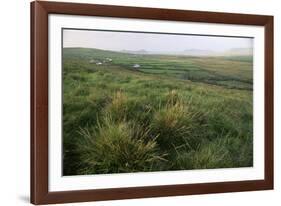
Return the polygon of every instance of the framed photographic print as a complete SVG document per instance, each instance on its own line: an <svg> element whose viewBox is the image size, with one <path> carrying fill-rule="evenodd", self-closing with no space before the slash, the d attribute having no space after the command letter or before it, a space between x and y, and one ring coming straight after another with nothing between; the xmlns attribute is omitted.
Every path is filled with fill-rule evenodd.
<svg viewBox="0 0 281 206"><path fill-rule="evenodd" d="M43 204L183 195L273 189L273 17L269 16L162 9L36 1L31 3L31 202L35 204Z"/></svg>

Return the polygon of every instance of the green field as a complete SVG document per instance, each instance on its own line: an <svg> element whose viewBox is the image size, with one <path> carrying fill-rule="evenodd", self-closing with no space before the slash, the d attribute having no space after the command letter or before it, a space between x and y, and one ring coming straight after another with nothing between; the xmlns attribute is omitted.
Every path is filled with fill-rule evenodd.
<svg viewBox="0 0 281 206"><path fill-rule="evenodd" d="M252 56L203 57L163 55L144 55L83 48L63 48L63 175L97 174L131 172L201 169L214 168L248 167L253 165L253 147L252 80Z"/></svg>

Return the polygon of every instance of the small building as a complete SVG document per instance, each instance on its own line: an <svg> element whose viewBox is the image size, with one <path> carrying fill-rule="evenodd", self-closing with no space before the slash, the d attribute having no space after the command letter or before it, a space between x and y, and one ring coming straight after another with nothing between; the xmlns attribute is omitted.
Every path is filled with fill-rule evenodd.
<svg viewBox="0 0 281 206"><path fill-rule="evenodd" d="M111 62L113 60L110 58L106 58L106 59L107 62Z"/></svg>
<svg viewBox="0 0 281 206"><path fill-rule="evenodd" d="M96 65L102 65L102 62L97 62Z"/></svg>
<svg viewBox="0 0 281 206"><path fill-rule="evenodd" d="M133 68L140 68L140 65L139 64L135 64L134 63Z"/></svg>

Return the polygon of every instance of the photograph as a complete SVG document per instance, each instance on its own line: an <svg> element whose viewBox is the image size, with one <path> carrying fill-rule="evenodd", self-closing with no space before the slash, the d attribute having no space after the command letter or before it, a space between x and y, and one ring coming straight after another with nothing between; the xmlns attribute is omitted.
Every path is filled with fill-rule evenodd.
<svg viewBox="0 0 281 206"><path fill-rule="evenodd" d="M212 11L207 9L193 10L190 6L173 8L169 5L165 7L132 6L88 3L33 1L30 5L30 122L30 165L30 186L30 202L34 204L53 204L113 200L163 197L266 190L274 190L274 13L265 15L236 9L237 13L229 11Z"/></svg>
<svg viewBox="0 0 281 206"><path fill-rule="evenodd" d="M63 136L63 176L168 171L253 167L253 37L207 35L199 34L156 33L148 32L97 30L62 28L62 88L63 110L62 114Z"/></svg>

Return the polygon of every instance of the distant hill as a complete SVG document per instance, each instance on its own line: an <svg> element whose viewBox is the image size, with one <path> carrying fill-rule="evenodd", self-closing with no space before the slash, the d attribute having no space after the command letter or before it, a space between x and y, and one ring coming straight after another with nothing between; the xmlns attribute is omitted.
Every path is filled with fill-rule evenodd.
<svg viewBox="0 0 281 206"><path fill-rule="evenodd" d="M130 55L176 55L191 56L206 57L211 56L209 57L216 56L225 56L229 57L234 56L253 56L253 49L251 48L235 48L228 50L220 52L209 50L192 49L188 49L181 51L148 51L143 49L139 50L123 50L117 51L109 50L105 50L93 48L82 48L76 47L78 48L73 47L75 48L63 48L70 52L74 49L77 53L77 50L83 50L84 58L87 53L87 51L90 53L94 51L98 52L99 53L104 53L104 52L108 54L111 53L111 55L118 55L121 53Z"/></svg>
<svg viewBox="0 0 281 206"><path fill-rule="evenodd" d="M253 54L253 49L251 48L233 48L235 49L231 49L222 53L222 55L227 56L252 56Z"/></svg>
<svg viewBox="0 0 281 206"><path fill-rule="evenodd" d="M143 49L141 50L121 50L120 52L124 53L135 54L149 54L149 52Z"/></svg>
<svg viewBox="0 0 281 206"><path fill-rule="evenodd" d="M211 50L207 50L193 49L186 49L188 50L184 50L184 51L180 53L183 55L198 56L212 56L216 55L216 52L215 52Z"/></svg>
<svg viewBox="0 0 281 206"><path fill-rule="evenodd" d="M232 49L220 52L218 52L210 50L201 50L195 49L185 50L181 53L182 55L199 56L252 56L253 54L253 49L251 48L234 48Z"/></svg>
<svg viewBox="0 0 281 206"><path fill-rule="evenodd" d="M253 54L253 49L251 48L234 48L232 49L220 52L210 50L192 49L188 49L181 51L148 51L143 49L141 50L122 50L119 52L131 54L154 55L176 55L195 56L252 56Z"/></svg>

